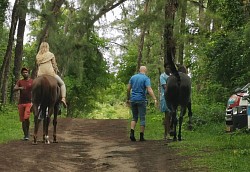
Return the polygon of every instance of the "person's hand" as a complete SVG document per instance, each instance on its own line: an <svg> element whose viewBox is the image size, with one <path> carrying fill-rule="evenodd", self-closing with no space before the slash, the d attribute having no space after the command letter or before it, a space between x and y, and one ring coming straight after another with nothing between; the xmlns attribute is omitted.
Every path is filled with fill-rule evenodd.
<svg viewBox="0 0 250 172"><path fill-rule="evenodd" d="M31 103L30 111L32 114L33 110L33 104Z"/></svg>
<svg viewBox="0 0 250 172"><path fill-rule="evenodd" d="M24 87L19 87L20 90L24 90L26 88Z"/></svg>
<svg viewBox="0 0 250 172"><path fill-rule="evenodd" d="M127 100L126 103L127 106L130 107L130 100Z"/></svg>
<svg viewBox="0 0 250 172"><path fill-rule="evenodd" d="M156 108L158 107L158 103L157 99L154 99L154 103Z"/></svg>

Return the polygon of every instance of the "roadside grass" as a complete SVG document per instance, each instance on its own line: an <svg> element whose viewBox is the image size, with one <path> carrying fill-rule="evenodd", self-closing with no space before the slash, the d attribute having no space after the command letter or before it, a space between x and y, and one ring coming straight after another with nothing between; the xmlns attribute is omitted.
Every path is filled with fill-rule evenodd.
<svg viewBox="0 0 250 172"><path fill-rule="evenodd" d="M128 107L127 107L123 104L115 104L112 106L109 104L98 104L98 108L91 113L90 113L86 115L82 116L82 118L95 119L128 119L131 115L130 116L130 111Z"/></svg>
<svg viewBox="0 0 250 172"><path fill-rule="evenodd" d="M188 157L188 161L183 163L183 167L190 169L205 169L205 171L218 172L246 172L250 170L250 140L249 133L245 130L238 130L234 132L230 133L225 132L225 123L209 123L205 125L197 126L194 125L194 129L191 131L187 130L187 123L188 119L187 114L184 118L182 133L183 141L171 142L167 145L174 149L177 149L180 155ZM145 138L151 140L156 140L163 139L163 134L164 132L162 122L163 113L153 109L148 113L146 117L146 121ZM136 137L139 138L139 124L136 128Z"/></svg>
<svg viewBox="0 0 250 172"><path fill-rule="evenodd" d="M189 131L185 130L183 133L185 140L180 142L171 143L170 145L172 148L179 149L181 155L188 156L192 157L191 161L186 162L184 165L194 169L196 167L204 167L214 172L222 172L226 171L235 172L240 172L249 171L250 167L249 160L250 162L250 141L249 134L243 130L241 130L231 133L225 133L225 126L222 122L222 124L217 124L211 124L205 125L201 127L197 127L194 131Z"/></svg>
<svg viewBox="0 0 250 172"><path fill-rule="evenodd" d="M23 136L21 126L21 122L19 121L19 117L18 113L17 106L13 105L8 105L4 106L1 106L0 115L0 133L1 131L0 138L0 143L5 143L11 140L21 139Z"/></svg>

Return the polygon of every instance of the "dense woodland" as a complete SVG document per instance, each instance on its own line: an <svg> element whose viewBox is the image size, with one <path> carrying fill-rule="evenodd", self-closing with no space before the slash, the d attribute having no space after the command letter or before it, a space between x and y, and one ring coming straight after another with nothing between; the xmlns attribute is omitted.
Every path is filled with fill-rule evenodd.
<svg viewBox="0 0 250 172"><path fill-rule="evenodd" d="M215 121L220 121L224 119L224 112L228 98L236 87L242 86L249 82L250 74L250 4L248 0L108 0L16 0L11 3L7 0L0 0L0 66L0 94L1 106L15 102L16 97L12 91L15 83L20 77L20 70L23 65L31 69L33 78L36 72L35 58L39 45L43 41L49 42L51 51L55 54L61 75L67 85L68 116L76 116L80 113L90 112L95 109L98 103L107 103L112 105L125 102L126 85L131 75L137 72L140 65L147 65L154 91L158 93L159 75L163 70L163 65L171 55L176 64L183 64L187 66L192 80L192 100L196 118Z"/></svg>

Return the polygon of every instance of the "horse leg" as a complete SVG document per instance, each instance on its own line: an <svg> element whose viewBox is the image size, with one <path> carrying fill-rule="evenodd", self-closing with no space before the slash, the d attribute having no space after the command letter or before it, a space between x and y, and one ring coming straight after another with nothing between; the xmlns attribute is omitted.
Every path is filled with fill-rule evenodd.
<svg viewBox="0 0 250 172"><path fill-rule="evenodd" d="M32 144L36 145L37 143L37 135L39 126L38 111L38 106L34 104L33 105L34 120L34 128L33 143Z"/></svg>
<svg viewBox="0 0 250 172"><path fill-rule="evenodd" d="M36 145L37 143L37 139L38 125L38 116L36 115L34 115L34 131L33 140L33 144Z"/></svg>
<svg viewBox="0 0 250 172"><path fill-rule="evenodd" d="M54 126L53 135L53 143L58 143L56 135L57 131L56 133L57 124L57 120L55 117L53 120L53 128Z"/></svg>
<svg viewBox="0 0 250 172"><path fill-rule="evenodd" d="M188 115L189 119L188 124L188 129L191 130L193 129L192 122L192 113L191 102L190 100L187 106L188 110Z"/></svg>
<svg viewBox="0 0 250 172"><path fill-rule="evenodd" d="M168 139L167 138L167 136L170 132L170 113L169 112L165 112L165 118L163 118L164 132L164 140Z"/></svg>
<svg viewBox="0 0 250 172"><path fill-rule="evenodd" d="M45 126L44 131L45 131L44 136L44 143L46 144L50 144L48 132L48 129L50 121L50 116L46 116L44 122L44 128Z"/></svg>
<svg viewBox="0 0 250 172"><path fill-rule="evenodd" d="M181 110L179 120L179 127L178 140L181 141L182 140L181 133L182 126L183 120L183 118L186 112L186 107L181 107Z"/></svg>
<svg viewBox="0 0 250 172"><path fill-rule="evenodd" d="M173 128L173 132L172 130L173 134L172 132L173 140L173 141L177 141L177 137L176 132L177 124L178 120L177 122L177 118L176 114L177 116L176 112L177 113L175 109L174 112L172 114L172 118Z"/></svg>
<svg viewBox="0 0 250 172"><path fill-rule="evenodd" d="M46 122L47 118L48 117L44 116L43 121L43 141L41 142L45 143L46 127Z"/></svg>
<svg viewBox="0 0 250 172"><path fill-rule="evenodd" d="M56 131L57 127L57 114L58 116L59 109L55 109L53 121L53 143L58 143L57 140L57 136L56 138L57 129Z"/></svg>
<svg viewBox="0 0 250 172"><path fill-rule="evenodd" d="M170 112L170 119L171 117L170 124L170 131L169 132L170 136L173 136L174 134L174 129L173 131L174 123L173 116L173 112Z"/></svg>

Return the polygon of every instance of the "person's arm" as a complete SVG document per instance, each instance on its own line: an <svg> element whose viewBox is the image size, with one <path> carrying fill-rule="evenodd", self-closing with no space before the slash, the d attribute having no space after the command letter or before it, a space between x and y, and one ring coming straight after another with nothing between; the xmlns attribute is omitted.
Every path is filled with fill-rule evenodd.
<svg viewBox="0 0 250 172"><path fill-rule="evenodd" d="M162 86L164 89L165 91L166 89L166 84L163 84Z"/></svg>
<svg viewBox="0 0 250 172"><path fill-rule="evenodd" d="M152 88L150 87L152 86L148 86L147 89L148 92L153 99L156 107L157 107L157 101L156 96L155 96Z"/></svg>
<svg viewBox="0 0 250 172"><path fill-rule="evenodd" d="M128 84L127 89L127 102L131 101L130 100L130 93L132 86L131 88L131 84Z"/></svg>
<svg viewBox="0 0 250 172"><path fill-rule="evenodd" d="M14 89L14 91L23 90L24 88L25 87L20 87L18 82L14 87L13 91Z"/></svg>
<svg viewBox="0 0 250 172"><path fill-rule="evenodd" d="M54 54L53 57L51 61L54 71L57 73L59 72L57 65L57 64Z"/></svg>
<svg viewBox="0 0 250 172"><path fill-rule="evenodd" d="M148 89L147 90L150 95L153 99L153 100L157 101L156 96L154 94L153 90L150 86L146 88Z"/></svg>

